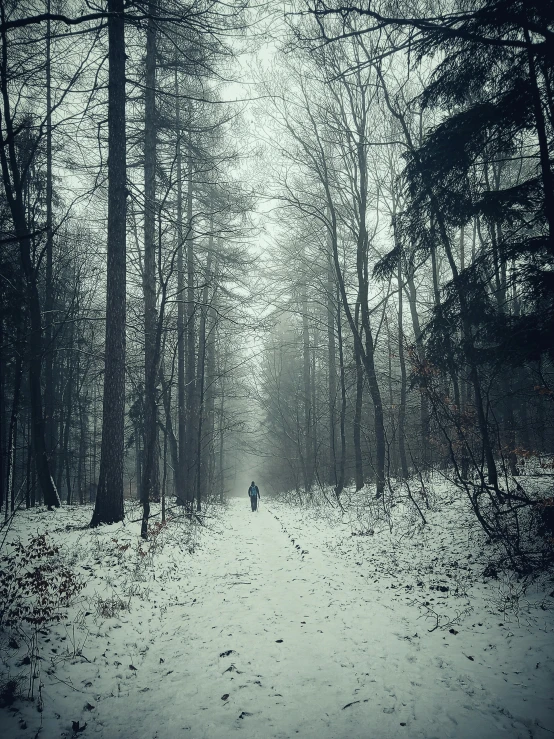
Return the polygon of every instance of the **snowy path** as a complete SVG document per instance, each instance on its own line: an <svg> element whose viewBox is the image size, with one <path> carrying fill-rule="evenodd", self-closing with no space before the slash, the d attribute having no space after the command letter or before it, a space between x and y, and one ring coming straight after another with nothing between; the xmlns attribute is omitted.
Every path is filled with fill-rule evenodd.
<svg viewBox="0 0 554 739"><path fill-rule="evenodd" d="M292 542L281 521L263 503L259 514L250 513L248 500L233 500L215 541L194 556L192 577L183 588L182 605L168 607L160 618L150 617L151 605L144 603L144 621L138 623L149 649L143 651L139 642L128 646L135 671L119 667L118 688L98 702L89 730L109 739L192 737L196 739L226 739L233 735L263 739L386 739L403 736L409 739L492 739L498 737L544 737L552 735L535 724L547 722L552 706L548 686L541 685L543 695L536 695L532 678L516 675L518 654L476 653L443 630L429 633L425 624L403 619L356 569L330 553L312 547L302 556L302 542Z"/></svg>
<svg viewBox="0 0 554 739"><path fill-rule="evenodd" d="M537 609L528 624L502 617L485 599L494 592L480 581L469 596L436 593L437 553L442 547L440 529L432 528L418 545L429 555L435 574L421 574L421 550L381 537L352 537L349 524L314 519L301 510L262 501L261 512L252 514L246 497L217 512L198 550L191 556L182 537L186 528L168 526L166 542L146 568L139 569L141 545L134 524L120 524L82 533L75 521L88 522L91 512L79 508L53 513L27 513L32 531L38 521L75 552L77 566L87 579L86 597L63 622L44 634L41 650L42 714L37 713L36 703L22 701L11 711L0 711L1 739L72 739L76 736L112 739L228 739L233 736L257 739L546 739L554 734L554 650L552 609ZM453 630L433 628L412 603L417 596L454 613L471 602L476 610ZM106 615L98 606L114 596L128 598L128 608ZM393 565L398 556L409 557L412 550L416 567ZM25 674L23 645L16 666ZM475 556L459 547L457 559Z"/></svg>

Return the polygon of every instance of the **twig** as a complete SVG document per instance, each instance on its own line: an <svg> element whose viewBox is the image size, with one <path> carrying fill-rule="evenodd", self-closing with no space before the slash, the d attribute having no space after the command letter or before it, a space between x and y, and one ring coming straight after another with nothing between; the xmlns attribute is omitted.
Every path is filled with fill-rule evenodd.
<svg viewBox="0 0 554 739"><path fill-rule="evenodd" d="M50 676L56 681L64 684L76 692L82 693L86 692L77 688L71 683L54 676Z"/></svg>

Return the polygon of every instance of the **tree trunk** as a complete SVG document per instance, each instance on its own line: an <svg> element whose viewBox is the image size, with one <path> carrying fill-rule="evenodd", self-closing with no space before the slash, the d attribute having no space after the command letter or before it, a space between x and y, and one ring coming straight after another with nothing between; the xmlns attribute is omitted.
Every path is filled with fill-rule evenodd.
<svg viewBox="0 0 554 739"><path fill-rule="evenodd" d="M319 344L319 332L316 326L313 332L313 344L311 356L311 397L312 419L312 432L311 436L312 442L312 451L311 455L312 465L312 481L314 480L317 470L318 446L318 414L317 399L316 376L316 349Z"/></svg>
<svg viewBox="0 0 554 739"><path fill-rule="evenodd" d="M45 426L46 448L51 464L53 476L55 469L53 453L55 448L54 423L54 406L55 400L53 371L54 353L52 344L53 338L52 326L54 305L53 292L53 215L52 208L53 204L52 169L52 126L51 71L51 23L48 19L46 31L46 174L46 244L45 299L44 303L45 323L44 380L45 404ZM48 14L51 10L51 0L46 0L46 8Z"/></svg>
<svg viewBox="0 0 554 739"><path fill-rule="evenodd" d="M66 365L65 358L61 358L57 364L55 382L54 386L57 399L58 411L55 419L55 431L56 445L51 463L51 471L54 482L61 499L62 495L62 489L64 465L63 450L64 428L65 414L67 409L65 401L66 391Z"/></svg>
<svg viewBox="0 0 554 739"><path fill-rule="evenodd" d="M205 401L205 381L206 359L207 344L206 329L208 306L208 290L212 261L213 239L210 234L206 269L206 273L202 295L202 301L199 334L198 379L199 388L198 399L198 418L197 441L196 456L197 460L196 477L196 511L200 512L202 508L202 486L204 463L203 459L204 455L203 432Z"/></svg>
<svg viewBox="0 0 554 739"><path fill-rule="evenodd" d="M84 487L85 483L84 478L86 474L85 460L86 456L86 439L87 417L85 406L86 400L81 397L81 401L79 404L79 453L77 479L77 486L80 506L84 504Z"/></svg>
<svg viewBox="0 0 554 739"><path fill-rule="evenodd" d="M32 494L31 486L32 474L32 455L31 432L30 416L27 416L26 423L26 437L27 441L26 448L27 453L26 476L26 507L28 510L31 506Z"/></svg>
<svg viewBox="0 0 554 739"><path fill-rule="evenodd" d="M5 446L4 439L5 435L4 430L5 408L6 401L5 396L5 363L0 360L0 512L4 503L4 481L5 467L4 463L5 459ZM4 330L3 305L3 301L0 294L0 351L4 354Z"/></svg>
<svg viewBox="0 0 554 739"><path fill-rule="evenodd" d="M171 461L173 468L175 495L176 495L178 504L182 504L178 496L178 482L179 456L178 441L174 432L173 422L171 408L171 386L165 378L163 369L160 369L160 377L162 388L162 397L165 415L165 425L164 434L168 437L169 443Z"/></svg>
<svg viewBox="0 0 554 739"><path fill-rule="evenodd" d="M163 471L162 475L161 498L161 517L162 525L166 520L166 495L167 473L167 455L168 437L167 428L164 431L163 456Z"/></svg>
<svg viewBox="0 0 554 739"><path fill-rule="evenodd" d="M156 392L158 375L156 364L156 345L157 323L156 300L156 250L155 227L156 199L156 148L157 144L156 121L156 28L154 19L155 3L151 0L148 5L149 20L147 25L146 46L145 101L144 122L144 192L145 196L143 281L145 342L144 358L145 374L144 406L145 417L144 471L141 488L140 498L143 510L141 533L142 538L147 539L150 500L159 498L158 460L157 453L158 425Z"/></svg>
<svg viewBox="0 0 554 739"><path fill-rule="evenodd" d="M221 379L219 417L219 442L218 465L219 466L218 479L220 487L220 502L224 504L225 498L225 473L224 460L225 456L224 441L224 422L225 400L225 385L227 366L227 355L225 355L223 368L219 367L219 375Z"/></svg>
<svg viewBox="0 0 554 739"><path fill-rule="evenodd" d="M356 371L356 394L355 409L353 427L353 436L355 459L355 479L356 491L361 490L364 486L363 463L361 444L361 425L363 402L364 370L362 360L357 344L355 342L354 347L354 352ZM359 327L359 302L356 307L355 316L356 327Z"/></svg>
<svg viewBox="0 0 554 739"><path fill-rule="evenodd" d="M386 313L384 313L383 320L387 338L387 350L386 355L388 359L387 379L388 391L388 420L389 432L386 438L387 446L387 471L390 476L391 470L394 477L398 476L397 433L395 412L394 411L395 403L393 381L393 348L391 338L390 322Z"/></svg>
<svg viewBox="0 0 554 739"><path fill-rule="evenodd" d="M340 386L341 392L340 431L341 449L337 483L335 487L335 494L338 501L344 488L345 480L346 448L345 422L346 410L346 397L345 376L344 359L343 344L341 318L340 301L337 299L337 331L339 355Z"/></svg>
<svg viewBox="0 0 554 739"><path fill-rule="evenodd" d="M69 506L72 502L71 469L70 438L71 438L71 428L73 404L73 391L74 371L71 352L68 352L67 364L68 366L68 372L66 390L66 409L63 439L63 449L62 460L65 467L66 477L66 501ZM71 348L73 344L74 325L72 322L71 326L69 344Z"/></svg>
<svg viewBox="0 0 554 739"><path fill-rule="evenodd" d="M125 389L126 270L126 178L125 49L124 0L108 0L108 10L113 14L108 17L108 47L109 69L108 92L108 215L107 260L106 325L102 434L99 478L95 507L91 523L93 527L103 523L110 524L124 519L123 492Z"/></svg>
<svg viewBox="0 0 554 739"><path fill-rule="evenodd" d="M195 302L195 275L193 225L193 169L192 144L189 136L189 148L187 162L188 169L187 180L187 231L186 244L187 280L187 293L186 314L187 319L186 334L186 362L185 367L187 410L186 418L187 422L187 449L189 453L186 468L186 497L188 513L192 512L194 496L194 486L196 466L199 462L193 452L197 447L195 440L198 420L197 415L196 339Z"/></svg>
<svg viewBox="0 0 554 739"><path fill-rule="evenodd" d="M182 163L180 105L178 78L176 69L175 74L176 117L176 136L177 202L177 288L178 296L177 319L177 379L178 413L177 427L178 435L178 463L175 467L176 496L178 505L186 505L186 479L187 457L186 390L185 367L185 333L186 329L185 314L184 246L183 220Z"/></svg>
<svg viewBox="0 0 554 739"><path fill-rule="evenodd" d="M469 403L469 394L465 366L460 369L460 422L463 428L467 425L466 421ZM469 476L470 462L470 457L468 451L468 443L464 438L462 441L461 460L460 471L462 479L466 480ZM463 225L460 230L460 272L464 271L466 265L465 242L465 231Z"/></svg>
<svg viewBox="0 0 554 739"><path fill-rule="evenodd" d="M215 340L216 336L217 314L215 307L216 291L216 287L213 288L211 302L208 313L208 320L209 320L206 351L207 353L206 370L207 374L206 405L207 421L208 427L206 432L208 439L206 485L206 489L211 491L213 487L215 471L215 450L214 446L215 430L215 399L216 377L216 345ZM216 259L214 270L214 282L217 278L219 267Z"/></svg>
<svg viewBox="0 0 554 739"><path fill-rule="evenodd" d="M334 303L335 285L332 256L330 252L328 261L327 278L327 329L328 351L328 399L329 421L329 469L327 483L336 485L338 481L337 473L336 454L336 399L337 395L336 378L336 350L335 327L335 317L336 311Z"/></svg>
<svg viewBox="0 0 554 739"><path fill-rule="evenodd" d="M15 507L15 471L17 442L18 422L20 399L21 384L23 371L21 354L18 351L14 372L14 383L12 403L8 434L7 459L7 472L6 505L5 516L8 517L8 506L13 514Z"/></svg>
<svg viewBox="0 0 554 739"><path fill-rule="evenodd" d="M37 500L37 477L36 464L33 464L31 468L31 506L32 508L36 507L37 501L40 505L40 493ZM32 448L32 442L31 444L31 450Z"/></svg>
<svg viewBox="0 0 554 739"><path fill-rule="evenodd" d="M407 479L409 475L405 445L405 431L407 388L407 378L405 358L404 354L403 329L403 302L402 279L402 259L400 255L398 262L398 272L397 276L398 286L398 352L400 371L400 400L398 416L398 446L400 461L400 471L402 479Z"/></svg>
<svg viewBox="0 0 554 739"><path fill-rule="evenodd" d="M367 164L367 150L365 140L365 122L365 113L358 127L357 158L359 170L359 219L357 245L356 266L362 326L365 336L365 350L362 354L364 365L368 379L369 389L374 408L374 420L376 447L376 497L383 496L385 485L385 460L386 454L384 420L381 395L376 373L374 359L375 348L371 328L369 310L368 259L369 240L366 221L368 197L367 186L368 169Z"/></svg>
<svg viewBox="0 0 554 739"><path fill-rule="evenodd" d="M304 435L304 485L306 493L311 489L313 472L311 427L312 423L311 397L310 376L310 354L308 304L307 288L306 279L304 278L302 286L302 294L301 298L302 312L303 386Z"/></svg>

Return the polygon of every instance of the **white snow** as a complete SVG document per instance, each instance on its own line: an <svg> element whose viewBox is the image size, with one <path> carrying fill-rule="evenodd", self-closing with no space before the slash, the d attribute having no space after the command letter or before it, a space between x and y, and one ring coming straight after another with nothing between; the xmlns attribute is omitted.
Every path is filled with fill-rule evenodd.
<svg viewBox="0 0 554 739"><path fill-rule="evenodd" d="M211 507L205 529L175 519L147 544L140 542L137 522L91 530L78 528L90 520L90 509L65 507L57 512L31 511L19 514L13 536L48 530L88 584L66 620L41 635L42 714L35 703L19 699L12 708L0 709L0 732L4 739L42 737L94 736L105 739L227 739L235 735L250 739L393 739L478 739L551 737L554 732L554 617L551 579L526 589L514 578L498 582L482 578L486 545L471 532L460 542L461 508L451 507L456 532L443 512L429 515L430 525L422 528L413 517L406 525L407 509L397 511L392 531L382 520L369 534L363 512L352 507L350 514L330 516L322 509L296 508L262 498L260 511L252 514L247 496L223 508ZM28 675L28 666L16 667L26 648L10 649L4 641L1 656L13 674ZM77 722L86 729L73 733L72 722Z"/></svg>

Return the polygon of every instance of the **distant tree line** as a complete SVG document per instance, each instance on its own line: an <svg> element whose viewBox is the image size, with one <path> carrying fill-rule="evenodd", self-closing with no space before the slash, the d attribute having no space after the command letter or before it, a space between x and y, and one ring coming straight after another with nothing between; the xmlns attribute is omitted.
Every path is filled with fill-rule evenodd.
<svg viewBox="0 0 554 739"><path fill-rule="evenodd" d="M244 28L246 6L240 2L157 0L108 0L91 13L78 0L1 0L0 5L0 118L2 187L0 197L0 497L6 518L21 505L96 502L91 525L122 520L124 492L142 501L144 537L147 533L150 500L164 500L171 495L191 515L210 494L221 498L225 490L225 439L237 423L228 406L240 378L228 358L237 350L236 326L242 322L249 291L247 240L252 201L235 174L241 155L235 144L241 117L235 106L222 102L222 88L232 69L235 51L230 39Z"/></svg>
<svg viewBox="0 0 554 739"><path fill-rule="evenodd" d="M301 496L319 486L330 484L339 503L345 484L373 484L376 497L387 495L391 480L423 479L433 468L446 470L467 498L482 527L492 537L509 535L508 555L517 560L520 516L537 515L553 537L552 499L532 494L519 477L531 463L536 475L552 475L554 374L554 196L552 158L554 139L553 4L510 0L456 0L446 5L432 0L412 3L382 1L363 4L307 3L300 14L290 16L290 39L279 65L259 83L274 102L266 119L266 132L279 131L278 157L271 176L271 195L281 202L273 267L282 283L273 332L267 341L259 391L268 409L265 426L268 480L278 489L296 489ZM424 519L423 502L414 500Z"/></svg>

